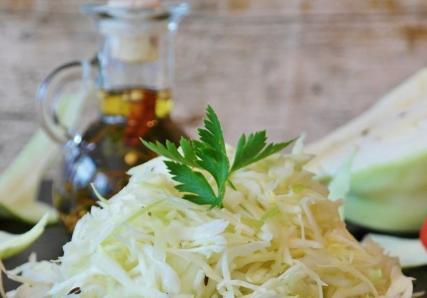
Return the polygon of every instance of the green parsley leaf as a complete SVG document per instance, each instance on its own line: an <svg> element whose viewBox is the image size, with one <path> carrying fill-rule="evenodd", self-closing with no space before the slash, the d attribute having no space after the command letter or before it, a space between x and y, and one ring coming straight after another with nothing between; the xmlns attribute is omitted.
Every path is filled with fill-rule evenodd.
<svg viewBox="0 0 427 298"><path fill-rule="evenodd" d="M187 161L189 165L194 167L198 167L198 162L194 147L193 146L192 142L190 140L183 138L181 138L180 142L180 146L183 152L185 160Z"/></svg>
<svg viewBox="0 0 427 298"><path fill-rule="evenodd" d="M282 150L292 143L295 140L291 140L287 142L275 144L273 143L266 145L267 138L265 130L250 134L247 138L244 133L240 138L237 145L234 161L231 170L234 171L240 169L267 157Z"/></svg>
<svg viewBox="0 0 427 298"><path fill-rule="evenodd" d="M221 207L225 193L227 183L235 190L235 187L230 179L231 174L236 171L282 150L295 140L282 143L273 143L267 144L267 138L265 130L247 135L243 134L240 138L237 145L235 155L232 166L230 168L230 162L227 155L223 133L220 122L215 112L211 106L208 106L204 123L204 127L198 129L199 140L189 140L185 138L181 138L180 143L181 151L179 151L176 145L170 141L166 141L165 146L158 141L154 143L142 140L143 144L152 151L169 159L165 163L174 180L177 182L176 189L184 194L183 198L198 204L204 204ZM211 175L216 185L216 190L215 192L204 174L205 172Z"/></svg>
<svg viewBox="0 0 427 298"><path fill-rule="evenodd" d="M169 159L179 162L186 163L186 161L184 157L179 153L177 148L175 144L168 140L166 141L166 145L164 145L158 141L155 143L148 142L142 139L141 138L142 143L149 149L155 152L159 155L161 155Z"/></svg>
<svg viewBox="0 0 427 298"><path fill-rule="evenodd" d="M193 170L188 166L171 161L164 161L171 174L173 179L179 183L176 185L176 189L185 194L183 198L198 204L209 204L219 206L220 202L214 193L206 178L199 172Z"/></svg>
<svg viewBox="0 0 427 298"><path fill-rule="evenodd" d="M225 184L229 174L229 161L226 152L223 134L220 122L212 107L208 106L204 123L204 128L197 129L200 139L199 141L193 141L196 150L196 155L198 159L199 166L210 173L214 177L219 193L221 193L223 188L225 188Z"/></svg>

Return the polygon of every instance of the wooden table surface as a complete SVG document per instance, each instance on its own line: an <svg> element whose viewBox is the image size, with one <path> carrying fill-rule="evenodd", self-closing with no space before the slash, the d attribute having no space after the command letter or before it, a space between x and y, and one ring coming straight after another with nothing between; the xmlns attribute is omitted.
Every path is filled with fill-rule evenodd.
<svg viewBox="0 0 427 298"><path fill-rule="evenodd" d="M306 132L309 140L319 137L363 111L394 86L426 64L427 60L427 2L420 0L351 0L339 1L325 0L309 1L285 0L193 0L194 14L184 20L178 34L176 50L176 101L175 118L191 132L197 126L206 103L211 103L217 108L224 123L227 137L231 141L243 130L267 129L276 140ZM34 107L34 94L39 82L55 66L72 59L90 57L97 49L96 36L93 23L78 11L82 0L0 0L0 173L6 167L36 128L36 115Z"/></svg>

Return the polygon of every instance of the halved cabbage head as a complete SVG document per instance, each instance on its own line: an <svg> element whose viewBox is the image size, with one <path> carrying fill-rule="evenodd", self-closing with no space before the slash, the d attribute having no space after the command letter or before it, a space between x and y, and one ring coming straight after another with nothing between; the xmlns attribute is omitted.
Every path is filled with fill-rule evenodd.
<svg viewBox="0 0 427 298"><path fill-rule="evenodd" d="M345 218L361 225L380 230L406 232L418 231L427 214L427 68L415 75L387 95L368 111L322 139L307 146L306 151L317 156L309 163L308 168L315 172L325 180L329 181L338 174L341 174L340 169L349 157L353 156L350 170L351 174L349 191L345 198L344 211ZM345 179L341 179L343 184L347 183Z"/></svg>

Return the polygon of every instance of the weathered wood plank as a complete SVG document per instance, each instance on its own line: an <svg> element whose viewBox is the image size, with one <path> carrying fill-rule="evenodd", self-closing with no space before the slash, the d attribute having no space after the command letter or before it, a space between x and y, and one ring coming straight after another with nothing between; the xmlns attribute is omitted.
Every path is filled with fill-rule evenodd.
<svg viewBox="0 0 427 298"><path fill-rule="evenodd" d="M236 137L240 131L267 128L275 139L297 134L306 130L309 140L318 137L363 111L378 98L402 80L426 64L427 28L427 3L423 1L337 1L325 0L300 2L275 0L259 1L232 0L219 2L203 0L198 2L196 14L186 19L182 25L177 39L176 102L175 117L192 132L206 103L215 104L223 119L228 138ZM96 49L96 38L91 21L77 12L80 1L34 0L2 0L0 4L0 98L0 173L35 128L34 123L36 118L33 99L36 88L41 79L55 66L71 59L89 57Z"/></svg>
<svg viewBox="0 0 427 298"><path fill-rule="evenodd" d="M331 0L226 0L187 0L196 12L200 13L234 15L238 14L251 15L280 15L325 14L389 14L418 13L427 11L427 3L422 0L341 0L339 1ZM84 0L2 0L0 3L0 10L13 12L32 11L45 11L57 13L74 13L78 11L81 4L88 3L104 3L107 1L99 0L94 0L90 1Z"/></svg>

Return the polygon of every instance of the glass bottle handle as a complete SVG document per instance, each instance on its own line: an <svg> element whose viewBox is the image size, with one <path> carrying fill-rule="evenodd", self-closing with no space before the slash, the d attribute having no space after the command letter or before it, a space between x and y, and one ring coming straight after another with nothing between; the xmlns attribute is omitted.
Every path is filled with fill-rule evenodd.
<svg viewBox="0 0 427 298"><path fill-rule="evenodd" d="M80 135L72 127L77 123L81 108L83 107L86 96L91 88L93 81L91 74L92 66L95 62L93 61L84 60L82 61L73 61L62 65L54 69L41 83L37 91L36 98L39 117L41 125L50 138L58 143L63 144L70 140L79 143L81 139ZM66 87L73 81L79 83L79 91L72 96L64 96Z"/></svg>

